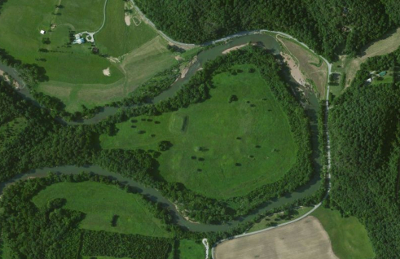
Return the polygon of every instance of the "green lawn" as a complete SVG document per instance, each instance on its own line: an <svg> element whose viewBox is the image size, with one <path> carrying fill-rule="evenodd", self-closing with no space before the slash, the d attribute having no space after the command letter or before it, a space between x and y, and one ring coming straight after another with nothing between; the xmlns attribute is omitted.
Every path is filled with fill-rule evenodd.
<svg viewBox="0 0 400 259"><path fill-rule="evenodd" d="M58 10L59 15L53 15L60 0L9 0L3 5L0 17L0 47L5 49L10 54L26 63L35 63L45 68L49 81L40 84L37 90L60 99L66 104L66 110L71 112L82 110L82 104L90 108L99 105L104 105L111 102L120 100L156 74L176 64L175 54L166 49L167 42L160 37L155 30L142 22L138 27L133 23L128 27L124 21L124 1L109 1L106 10L106 23L103 29L95 36L96 46L100 49L100 53L118 57L123 56L120 63L114 63L103 57L91 53L91 43L68 46L70 30L74 33L98 30L103 22L103 12L104 0L83 1L73 0L60 3L63 7ZM111 76L105 76L102 70L110 68ZM42 35L38 32L42 29L46 30L48 34ZM49 38L50 43L46 44L41 41L45 38ZM48 52L38 51L45 48ZM51 30L51 24L57 25Z"/></svg>
<svg viewBox="0 0 400 259"><path fill-rule="evenodd" d="M39 207L43 206L49 201L56 198L64 198L68 201L64 208L68 209L80 211L86 214L85 218L81 223L80 227L84 229L95 230L103 230L111 232L118 232L128 234L138 234L150 236L169 237L169 233L163 229L160 220L154 218L151 212L145 206L144 202L140 196L136 194L128 193L114 186L93 182L71 183L64 182L52 185L41 192L33 198L33 202ZM115 214L119 216L115 227L111 226L111 222Z"/></svg>
<svg viewBox="0 0 400 259"><path fill-rule="evenodd" d="M150 28L146 23L142 22L137 26L133 23L129 26L127 26L124 20L125 15L124 12L124 1L110 1L107 6L106 15L106 26L97 34L95 36L96 41L103 52L115 57L119 57L136 49L157 36L157 32Z"/></svg>
<svg viewBox="0 0 400 259"><path fill-rule="evenodd" d="M258 222L253 225L250 229L246 231L248 233L264 229L272 226L273 225L277 225L285 223L289 221L291 221L302 216L308 212L313 208L311 207L302 207L298 209L297 209L290 218L283 218L285 219L280 218L281 213L276 213L270 216L268 216L262 219Z"/></svg>
<svg viewBox="0 0 400 259"><path fill-rule="evenodd" d="M95 259L93 258L98 259L130 259L132 258L125 257L121 258L104 256L83 256L82 259Z"/></svg>
<svg viewBox="0 0 400 259"><path fill-rule="evenodd" d="M200 259L205 258L205 248L203 244L201 243L196 243L195 241L183 239L179 241L179 247L177 253L179 259ZM172 252L169 257L169 259L175 259L175 258Z"/></svg>
<svg viewBox="0 0 400 259"><path fill-rule="evenodd" d="M325 230L328 232L331 241L334 253L341 259L371 259L375 257L372 246L371 241L370 241L365 228L355 217L342 218L338 211L328 209L321 207L311 214L320 220Z"/></svg>
<svg viewBox="0 0 400 259"><path fill-rule="evenodd" d="M158 159L160 163L160 173L167 181L184 183L188 188L207 196L220 199L243 195L265 184L277 181L292 167L296 160L296 152L297 148L292 137L286 115L282 111L272 95L270 89L258 72L252 73L247 72L250 66L240 66L244 72L235 76L228 73L218 74L214 79L215 88L210 91L212 97L203 104L196 104L184 109L154 117L141 116L127 122L117 124L119 131L116 136L101 135L100 139L102 148L145 149L157 149L157 144L161 141L168 140L174 145L170 150L163 152ZM230 95L236 95L239 100L229 103Z"/></svg>

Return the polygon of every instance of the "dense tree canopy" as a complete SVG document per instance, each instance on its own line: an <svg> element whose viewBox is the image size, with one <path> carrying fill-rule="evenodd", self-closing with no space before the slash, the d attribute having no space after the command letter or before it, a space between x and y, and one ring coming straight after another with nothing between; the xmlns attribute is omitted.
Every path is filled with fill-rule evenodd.
<svg viewBox="0 0 400 259"><path fill-rule="evenodd" d="M305 42L313 49L318 51L328 58L333 58L338 52L343 50L347 53L353 53L357 51L368 42L381 36L396 24L400 24L398 3L394 0L381 1L371 0L333 0L329 1L321 0L301 0L297 1L289 0L250 1L244 0L219 0L215 1L175 0L136 0L135 2L148 17L163 31L176 40L187 42L203 43L245 30L265 29L286 32Z"/></svg>
<svg viewBox="0 0 400 259"><path fill-rule="evenodd" d="M395 69L400 63L400 50L389 55L371 59L363 65L351 87L341 96L333 101L333 107L330 111L330 126L332 153L332 181L331 204L342 210L343 214L356 215L366 226L378 258L397 258L400 253L398 243L400 239L400 223L399 219L400 211L399 193L400 161L400 127L399 123L400 107L400 85L396 69L394 73L394 83L384 83L372 85L366 83L366 79L371 77L370 72L376 70Z"/></svg>

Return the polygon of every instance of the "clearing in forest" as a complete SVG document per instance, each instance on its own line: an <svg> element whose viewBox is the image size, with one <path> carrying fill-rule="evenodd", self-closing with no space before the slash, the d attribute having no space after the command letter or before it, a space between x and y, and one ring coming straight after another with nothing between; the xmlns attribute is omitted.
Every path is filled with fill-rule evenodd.
<svg viewBox="0 0 400 259"><path fill-rule="evenodd" d="M379 56L383 55L388 54L398 49L400 45L400 27L398 29L383 39L377 41L367 46L362 52L361 56L355 57L357 58L353 58L346 56L341 56L340 61L335 63L335 69L342 71L346 74L345 88L349 87L361 65L363 63L370 57ZM340 66L340 68L337 67Z"/></svg>
<svg viewBox="0 0 400 259"><path fill-rule="evenodd" d="M94 182L86 182L76 183L66 182L53 184L40 192L32 200L38 208L44 206L51 200L58 198L63 198L67 200L65 209L80 211L86 214L85 218L80 224L80 228L91 230L103 230L109 232L117 232L127 234L136 234L160 237L169 237L170 235L162 226L161 221L153 216L152 212L145 206L147 206L140 195L129 193L115 186Z"/></svg>
<svg viewBox="0 0 400 259"><path fill-rule="evenodd" d="M238 258L245 259L255 259L253 258L263 259L338 259L333 252L328 235L317 218L310 216L304 219L294 223L257 234L226 241L218 245L215 250L216 255L215 259L234 259Z"/></svg>
<svg viewBox="0 0 400 259"><path fill-rule="evenodd" d="M241 65L233 67L238 73L233 74L226 72L214 76L213 81L215 88L210 90L211 98L202 103L190 105L175 112L164 113L159 116L142 116L136 117L129 121L117 124L118 132L115 136L104 135L100 136L101 146L106 149L120 148L125 149L133 149L158 150L158 144L162 141L168 141L172 143L172 147L168 151L163 151L157 159L160 163L159 172L167 181L183 183L188 188L209 197L220 199L243 195L263 185L274 182L282 178L292 167L296 161L297 146L294 142L287 116L281 109L279 104L275 99L269 87L253 65Z"/></svg>

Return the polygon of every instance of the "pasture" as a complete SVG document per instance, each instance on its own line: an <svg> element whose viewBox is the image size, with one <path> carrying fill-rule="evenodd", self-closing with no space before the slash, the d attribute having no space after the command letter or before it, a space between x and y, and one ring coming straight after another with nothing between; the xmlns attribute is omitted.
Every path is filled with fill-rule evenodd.
<svg viewBox="0 0 400 259"><path fill-rule="evenodd" d="M211 98L203 104L195 104L175 112L165 113L160 116L140 116L126 122L117 124L118 132L115 136L101 135L100 140L102 148L109 149L115 148L157 150L159 141L170 141L173 145L168 151L163 151L157 159L160 163L160 173L167 181L184 183L186 187L204 195L220 199L243 195L260 186L277 181L291 168L296 161L297 147L294 143L287 117L280 108L280 104L275 100L269 88L257 70L253 73L247 72L254 66L242 65L235 68L244 72L233 75L227 72L216 75L213 79L215 89L210 90ZM234 96L237 101L231 101Z"/></svg>
<svg viewBox="0 0 400 259"><path fill-rule="evenodd" d="M177 242L176 246L177 245L170 254L168 258L169 259L174 259L178 258L183 259L200 259L205 258L205 248L203 244L201 242L197 243L195 241L186 239L182 239L178 241Z"/></svg>
<svg viewBox="0 0 400 259"><path fill-rule="evenodd" d="M326 94L326 90L328 79L328 68L325 62L316 55L302 46L291 40L286 38L277 36L277 40L280 41L287 53L292 56L295 60L297 65L301 71L304 75L309 84L311 84L315 89L321 99L325 98Z"/></svg>
<svg viewBox="0 0 400 259"><path fill-rule="evenodd" d="M341 216L339 211L332 210L321 207L311 214L318 219L324 228L329 234L334 252L339 258L344 259L350 258L355 259L365 259L374 258L375 255L365 227L354 217L348 217L344 218Z"/></svg>
<svg viewBox="0 0 400 259"><path fill-rule="evenodd" d="M138 194L127 193L127 192L114 186L93 182L71 183L66 182L52 185L41 192L33 198L33 202L40 208L46 205L48 201L57 198L64 198L68 201L64 207L66 209L81 211L87 215L80 225L80 228L91 230L102 230L110 232L117 232L127 234L136 234L161 237L168 237L171 235L163 228L160 220L156 219L146 206L146 204ZM111 221L115 221L114 227Z"/></svg>
<svg viewBox="0 0 400 259"><path fill-rule="evenodd" d="M226 241L218 245L215 250L216 255L215 259L234 259L238 258L245 259L251 259L255 258L262 259L323 259L337 259L332 249L328 235L320 223L316 218L310 216L297 222L281 227L253 235Z"/></svg>
<svg viewBox="0 0 400 259"><path fill-rule="evenodd" d="M86 31L97 31L103 23L103 14L104 0L86 1L73 0L61 3L58 9L59 1L55 0L50 1L9 0L3 5L0 17L0 35L8 35L0 38L0 46L17 59L25 63L35 63L45 68L49 81L40 84L37 89L44 93L58 98L65 103L67 111L73 112L81 110L83 104L89 108L119 100L125 97L139 86L158 73L176 64L175 54L166 49L168 42L158 36L157 32L145 23L126 25L124 21L124 1L109 1L106 7L106 22L104 28L94 36L96 45L103 56L92 54L92 43L76 44L70 45L70 34ZM110 69L110 76L103 75L103 69ZM45 35L38 33L42 29L47 31ZM106 59L107 55L115 58Z"/></svg>

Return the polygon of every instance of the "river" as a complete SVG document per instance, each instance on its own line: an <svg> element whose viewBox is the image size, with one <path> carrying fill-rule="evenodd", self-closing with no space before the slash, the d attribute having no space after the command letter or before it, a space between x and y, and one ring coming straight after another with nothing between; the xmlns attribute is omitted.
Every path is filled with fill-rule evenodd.
<svg viewBox="0 0 400 259"><path fill-rule="evenodd" d="M45 177L49 171L58 173L71 174L76 174L85 171L113 177L113 178L136 188L140 193L149 197L153 200L166 205L173 211L175 217L176 223L187 228L192 231L208 232L215 231L226 231L236 226L242 222L250 221L260 213L267 211L296 200L311 195L321 187L320 174L321 166L318 145L317 112L319 108L318 100L312 90L303 88L306 94L306 100L304 107L311 120L312 141L314 166L316 167L315 177L306 185L293 192L282 197L276 198L266 202L261 208L248 215L224 224L216 225L195 223L188 221L182 217L171 202L162 196L160 192L155 189L146 187L144 185L115 173L106 170L98 166L94 165L82 167L74 166L64 166L53 168L44 168L33 170L24 174L19 175L8 181L0 185L0 193L7 186L18 180L25 180L31 177ZM212 60L221 55L223 51L236 46L242 45L251 41L261 43L275 55L279 55L280 51L280 46L273 36L266 34L253 34L235 38L225 44L216 46L203 51L199 54L196 62L190 67L188 72L185 77L178 80L167 90L162 93L153 100L154 103L167 99L175 94L203 65L207 61ZM102 111L92 118L81 122L84 124L94 124L117 112L119 108L109 107L105 107ZM302 95L298 90L298 86L290 76L289 72L285 70L289 83L293 85L293 91L299 99ZM27 89L18 91L27 98L32 99ZM80 124L78 123L69 123L72 124ZM0 62L0 70L2 67Z"/></svg>

